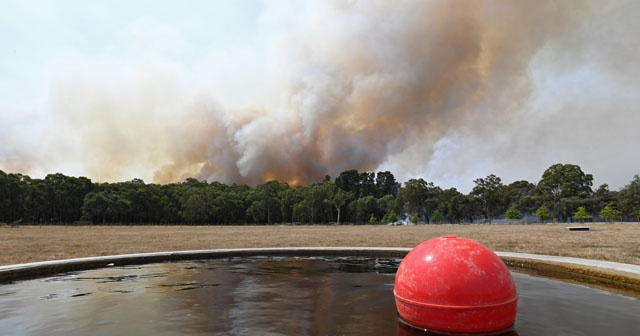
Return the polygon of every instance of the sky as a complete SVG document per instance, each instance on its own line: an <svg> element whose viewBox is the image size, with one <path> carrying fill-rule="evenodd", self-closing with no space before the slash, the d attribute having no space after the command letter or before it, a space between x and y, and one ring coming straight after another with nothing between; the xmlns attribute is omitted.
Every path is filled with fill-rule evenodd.
<svg viewBox="0 0 640 336"><path fill-rule="evenodd" d="M327 174L335 178L342 170L391 171L400 182L419 177L443 187L469 192L475 179L495 173L506 184L520 179L536 183L546 168L556 163L573 163L594 176L594 187L607 183L611 190L618 190L639 174L640 76L640 1L575 1L322 1L250 0L228 1L3 1L0 20L0 170L41 178L50 173L89 177L95 182L116 182L140 178L149 183L179 182L186 178L255 185L273 178L299 185L320 181Z"/></svg>

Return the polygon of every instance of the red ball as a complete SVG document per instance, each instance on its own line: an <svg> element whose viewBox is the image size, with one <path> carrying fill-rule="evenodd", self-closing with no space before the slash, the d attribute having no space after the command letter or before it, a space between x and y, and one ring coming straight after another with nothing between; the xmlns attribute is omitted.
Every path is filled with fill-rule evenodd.
<svg viewBox="0 0 640 336"><path fill-rule="evenodd" d="M513 326L516 317L518 296L512 275L502 260L492 251L483 245L473 240L451 236L444 236L423 242L410 251L402 261L396 274L394 292L398 313L403 320L413 325L427 329L447 332L484 333L507 330Z"/></svg>

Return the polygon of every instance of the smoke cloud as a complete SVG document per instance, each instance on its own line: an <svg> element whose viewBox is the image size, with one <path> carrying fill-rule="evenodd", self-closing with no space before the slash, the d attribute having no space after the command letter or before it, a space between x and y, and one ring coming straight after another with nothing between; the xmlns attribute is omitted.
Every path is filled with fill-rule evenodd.
<svg viewBox="0 0 640 336"><path fill-rule="evenodd" d="M159 183L180 181L187 177L233 183L255 184L272 179L303 185L348 169L392 171L400 181L419 176L445 186L467 187L473 179L495 173L507 182L523 178L535 183L546 167L557 162L581 163L584 170L616 186L630 180L639 164L635 155L616 157L617 164L602 165L602 156L613 159L612 151L624 151L640 140L635 128L640 118L636 111L640 98L635 97L640 79L640 25L634 16L640 3L632 1L319 1L306 15L300 28L270 39L270 58L258 61L268 68L257 79L267 98L244 107L225 105L225 96L198 81L198 69L185 69L169 60L116 65L110 61L70 57L55 64L47 108L50 112L43 142L30 145L14 134L11 139L22 150L0 156L0 164L9 170L30 171L35 167L73 161L80 173L100 182L150 176ZM220 88L225 82L242 93L242 84L251 85L252 77L240 68L214 80Z"/></svg>

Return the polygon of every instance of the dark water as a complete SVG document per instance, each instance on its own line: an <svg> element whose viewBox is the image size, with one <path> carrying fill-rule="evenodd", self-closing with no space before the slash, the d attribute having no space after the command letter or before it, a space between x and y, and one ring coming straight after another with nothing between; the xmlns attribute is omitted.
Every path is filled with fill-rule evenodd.
<svg viewBox="0 0 640 336"><path fill-rule="evenodd" d="M399 325L393 297L393 282L399 259L338 258L232 258L228 259L153 264L131 267L118 267L72 273L0 286L0 335L401 335L425 335ZM515 331L509 335L640 335L640 300L552 280L514 273L520 299Z"/></svg>

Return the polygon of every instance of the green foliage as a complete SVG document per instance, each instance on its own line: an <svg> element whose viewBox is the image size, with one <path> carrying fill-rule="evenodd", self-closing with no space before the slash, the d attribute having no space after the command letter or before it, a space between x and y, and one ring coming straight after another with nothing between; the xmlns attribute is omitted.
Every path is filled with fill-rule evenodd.
<svg viewBox="0 0 640 336"><path fill-rule="evenodd" d="M246 214L247 216L252 222L260 224L261 223L265 223L266 216L267 210L267 206L263 200L257 200L252 202L248 209L247 207Z"/></svg>
<svg viewBox="0 0 640 336"><path fill-rule="evenodd" d="M444 190L434 184L421 179L411 179L401 186L390 172L361 172L351 170L341 173L333 183L327 175L321 182L303 186L290 187L287 183L268 181L257 186L233 185L188 178L184 182L164 184L148 184L139 179L115 183L94 183L84 177L72 177L61 174L50 174L42 179L35 179L25 175L0 172L0 222L10 222L21 219L26 224L70 223L82 219L91 220L97 223L154 223L235 224L256 223L265 224L298 222L303 223L368 223L372 216L387 222L396 222L399 214L410 214L410 220L415 223L425 219L430 222L472 222L491 218L508 212L507 217L519 217L510 206L522 213L535 213L543 221L552 218L552 214L562 220L571 219L576 208L601 209L600 216L605 219L640 220L640 176L635 175L633 180L618 192L609 190L606 183L591 192L592 176L583 173L579 166L558 164L547 169L538 185L525 181L517 181L505 186L497 176L491 175L474 181L476 185L470 193L464 194L453 188Z"/></svg>
<svg viewBox="0 0 640 336"><path fill-rule="evenodd" d="M349 206L350 206L351 210L355 215L355 223L365 223L369 221L372 214L375 216L378 206L376 199L372 196L364 196L366 197L359 198L351 202Z"/></svg>
<svg viewBox="0 0 640 336"><path fill-rule="evenodd" d="M500 191L503 186L500 178L492 174L484 178L479 178L473 181L476 185L473 189L471 193L482 205L485 217L491 223L491 217L496 214L496 208L498 208L501 196Z"/></svg>
<svg viewBox="0 0 640 336"><path fill-rule="evenodd" d="M323 184L327 195L326 201L335 207L337 214L336 220L337 224L340 224L340 217L342 209L347 203L349 201L354 198L354 192L347 192L338 187L333 183L329 181L325 181Z"/></svg>
<svg viewBox="0 0 640 336"><path fill-rule="evenodd" d="M274 222L282 222L282 215L281 211L282 205L281 201L282 196L289 187L287 183L271 180L256 187L252 193L250 193L250 199L256 204L251 214L247 213L247 216L252 218L257 223L264 223L271 224ZM262 211L262 216L260 213Z"/></svg>
<svg viewBox="0 0 640 336"><path fill-rule="evenodd" d="M361 182L360 179L360 175L357 170L349 170L341 172L335 180L335 185L344 191L353 193L356 197L360 198L360 186Z"/></svg>
<svg viewBox="0 0 640 336"><path fill-rule="evenodd" d="M373 224L377 223L377 219L373 213L370 216L369 221L368 219L369 224Z"/></svg>
<svg viewBox="0 0 640 336"><path fill-rule="evenodd" d="M28 193L26 189L30 179L20 174L7 174L0 170L0 222L10 222L24 218L28 206L27 201Z"/></svg>
<svg viewBox="0 0 640 336"><path fill-rule="evenodd" d="M441 223L444 221L444 217L441 212L440 210L436 209L433 213L431 217L431 222L436 223Z"/></svg>
<svg viewBox="0 0 640 336"><path fill-rule="evenodd" d="M439 209L443 209L445 218L449 223L459 222L458 221L464 218L472 218L472 213L470 205L469 198L454 188L443 190L441 196Z"/></svg>
<svg viewBox="0 0 640 336"><path fill-rule="evenodd" d="M369 196L376 197L377 195L377 191L375 183L375 172L363 172L359 174L360 183L359 188L360 192L360 196L363 197Z"/></svg>
<svg viewBox="0 0 640 336"><path fill-rule="evenodd" d="M400 190L401 186L396 180L393 174L387 170L383 172L378 172L376 176L376 183L377 197L381 198L387 195L391 195L394 199L397 196Z"/></svg>
<svg viewBox="0 0 640 336"><path fill-rule="evenodd" d="M552 216L548 209L545 205L541 205L536 211L535 214L539 219L542 222L544 222L552 218Z"/></svg>
<svg viewBox="0 0 640 336"><path fill-rule="evenodd" d="M407 212L411 213L415 213L419 215L425 215L428 219L434 210L438 208L438 203L442 194L442 189L436 186L431 182L427 182L422 179L411 179L405 183L405 185L400 192L402 198L406 203Z"/></svg>
<svg viewBox="0 0 640 336"><path fill-rule="evenodd" d="M608 184L602 184L596 189L592 195L590 204L595 208L601 209L613 203L615 198L616 193L610 190Z"/></svg>
<svg viewBox="0 0 640 336"><path fill-rule="evenodd" d="M505 212L506 219L514 220L518 220L523 218L523 214L517 209L515 205L513 205Z"/></svg>
<svg viewBox="0 0 640 336"><path fill-rule="evenodd" d="M611 204L608 204L600 211L599 216L603 219L604 219L608 222L613 222L621 216L621 211L618 210L613 208Z"/></svg>
<svg viewBox="0 0 640 336"><path fill-rule="evenodd" d="M299 203L294 206L293 220L314 224L317 223L327 223L333 220L332 205L328 200L330 199L330 191L325 184L332 182L326 180L326 182L314 184L304 188L296 188L296 191L301 199Z"/></svg>
<svg viewBox="0 0 640 336"><path fill-rule="evenodd" d="M377 199L378 214L386 215L387 214L392 213L396 214L400 211L402 211L402 207L400 206L401 202L398 202L398 198L390 194L387 194L381 198Z"/></svg>
<svg viewBox="0 0 640 336"><path fill-rule="evenodd" d="M84 219L95 221L96 220L100 220L103 224L107 222L116 222L122 220L130 210L130 201L120 194L115 192L102 191L95 193L91 192L85 196L82 209Z"/></svg>
<svg viewBox="0 0 640 336"><path fill-rule="evenodd" d="M373 172L359 172L356 170L349 170L341 172L335 180L335 185L344 191L351 193L354 197L359 198L369 196L380 198L386 195L390 195L396 197L400 189L400 183L397 182L394 176L391 172L387 171L375 173Z"/></svg>
<svg viewBox="0 0 640 336"><path fill-rule="evenodd" d="M392 212L390 212L384 216L381 220L382 223L394 223L398 221L397 213L393 210L390 211Z"/></svg>
<svg viewBox="0 0 640 336"><path fill-rule="evenodd" d="M581 221L579 222L584 222L584 220L588 219L592 219L592 215L588 213L585 207L581 206L582 207L578 207L578 209L574 214L574 219Z"/></svg>
<svg viewBox="0 0 640 336"><path fill-rule="evenodd" d="M544 203L552 205L554 214L562 220L568 220L571 216L572 211L578 206L583 206L589 203L587 200L593 195L592 188L593 175L589 174L585 174L578 165L570 164L555 164L546 169L536 188L536 194Z"/></svg>
<svg viewBox="0 0 640 336"><path fill-rule="evenodd" d="M633 179L630 183L626 185L617 193L616 198L616 203L621 211L623 215L640 217L639 210L640 212L640 175L634 175Z"/></svg>
<svg viewBox="0 0 640 336"><path fill-rule="evenodd" d="M536 187L534 184L527 181L516 181L501 189L501 200L503 205L511 204L517 206L515 207L523 212L533 213L539 205L536 199L535 192Z"/></svg>
<svg viewBox="0 0 640 336"><path fill-rule="evenodd" d="M590 196L593 190L591 190L593 178L592 174L585 174L578 165L570 164L554 164L543 173L542 177L537 186L536 191L539 194L551 199L556 200L561 198L578 197L584 198Z"/></svg>

